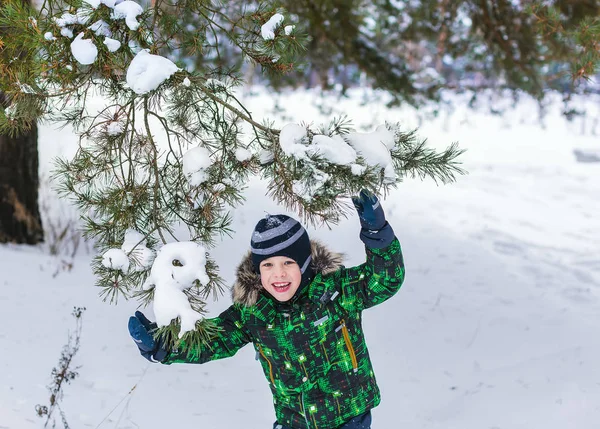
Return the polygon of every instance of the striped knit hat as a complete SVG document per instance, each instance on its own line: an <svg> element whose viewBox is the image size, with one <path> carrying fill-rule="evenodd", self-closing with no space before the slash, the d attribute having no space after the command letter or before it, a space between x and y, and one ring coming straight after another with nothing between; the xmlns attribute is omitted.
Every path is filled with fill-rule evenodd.
<svg viewBox="0 0 600 429"><path fill-rule="evenodd" d="M301 286L311 280L313 272L310 266L311 262L311 247L308 235L304 227L297 220L285 215L268 215L257 223L251 238L251 254L255 272L260 273L259 269L260 263L264 260L274 256L285 256L294 260L298 265L302 274L302 279Z"/></svg>

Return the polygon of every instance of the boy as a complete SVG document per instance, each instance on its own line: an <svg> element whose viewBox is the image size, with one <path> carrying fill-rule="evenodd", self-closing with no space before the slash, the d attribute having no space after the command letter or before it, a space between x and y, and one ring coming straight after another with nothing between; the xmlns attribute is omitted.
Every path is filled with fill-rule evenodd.
<svg viewBox="0 0 600 429"><path fill-rule="evenodd" d="M251 250L237 269L237 280L233 289L234 304L213 320L222 330L208 346L204 345L190 355L164 351L148 334L155 326L139 312L129 320L129 330L141 352L147 359L164 363L200 363L232 356L243 346L252 341L272 392L277 420L273 429L369 429L371 424L371 409L379 404L380 397L361 326L361 312L388 299L400 289L405 273L400 245L385 217L377 197L364 189L353 201L361 222L360 238L366 245L366 263L349 269L341 265L341 255L330 252L321 244L309 241L308 234L299 222L285 215L268 216L257 223L251 239Z"/></svg>

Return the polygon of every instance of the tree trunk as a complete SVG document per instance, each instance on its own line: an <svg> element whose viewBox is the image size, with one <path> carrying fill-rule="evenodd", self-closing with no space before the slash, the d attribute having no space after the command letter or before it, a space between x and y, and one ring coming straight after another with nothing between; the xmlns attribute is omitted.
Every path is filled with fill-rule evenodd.
<svg viewBox="0 0 600 429"><path fill-rule="evenodd" d="M13 138L6 135L0 135L0 243L6 243L35 244L43 241L44 236L38 204L38 191L39 185L38 168L39 162L37 146L38 134L37 125L33 124L31 130L27 133ZM0 102L4 108L9 103L4 94L0 93ZM31 4L32 0L22 0L22 4ZM4 31L0 27L0 34ZM1 5L4 0L0 0Z"/></svg>
<svg viewBox="0 0 600 429"><path fill-rule="evenodd" d="M43 241L43 229L38 204L38 190L39 186L38 169L39 161L37 147L37 126L34 125L29 133L13 138L8 136L0 135L0 243L10 242L28 244L35 244Z"/></svg>

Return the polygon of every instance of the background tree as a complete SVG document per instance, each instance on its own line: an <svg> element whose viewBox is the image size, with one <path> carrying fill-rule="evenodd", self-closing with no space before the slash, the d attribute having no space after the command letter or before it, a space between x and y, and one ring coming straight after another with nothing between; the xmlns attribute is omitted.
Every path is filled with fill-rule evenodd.
<svg viewBox="0 0 600 429"><path fill-rule="evenodd" d="M162 19L173 28L183 28L195 37L180 38L177 31L170 32L174 39L162 46L153 45L154 52L179 61L188 69L207 75L213 70L243 70L245 80L252 78L277 89L287 86L320 86L325 89L340 88L342 93L349 87L364 84L390 91L392 104L406 102L416 105L439 102L442 91L466 92L472 95L471 105L475 106L482 95L511 92L516 102L521 94L526 93L541 101L549 89L568 96L597 90L590 78L596 73L599 5L595 2L556 0L551 2L479 1L432 0L419 2L340 0L283 0L269 3L272 8L283 7L289 12L288 21L300 23L307 35L304 64L276 61L269 67L262 67L274 59L256 51L254 58L246 48L252 40L244 40L245 24L263 19L265 8L259 2L231 0L226 2L202 1L203 8L184 7L188 2L172 5L159 2ZM0 129L2 204L0 219L0 241L34 243L42 239L41 223L37 207L37 153L35 147L35 121L23 119L19 142L12 143L6 127ZM0 39L0 89L4 89L3 107L11 106L13 98L21 98L20 107L26 100L33 113L39 111L35 94L28 94L29 89L15 83L29 81L16 75L11 63L16 53L22 60L26 52L21 49L17 52ZM15 15L4 11L5 28L13 28ZM66 3L74 11L81 3L75 1ZM575 110L566 106L565 113L570 118ZM238 42L230 43L228 33L236 36ZM588 78L572 86L573 78ZM254 21L240 20L242 16L252 16ZM255 74L256 64L265 74ZM252 60L251 65L243 60L244 56ZM8 110L13 116L21 113Z"/></svg>
<svg viewBox="0 0 600 429"><path fill-rule="evenodd" d="M336 84L343 90L362 83L391 92L393 104L405 102L418 106L426 102L439 102L441 91L470 92L474 103L483 92L512 93L515 98L524 93L541 100L549 90L567 94L594 90L593 86L581 84L574 89L569 72L572 64L597 50L580 51L574 47L583 38L598 40L596 27L600 9L598 2L562 1L543 2L433 0L420 2L341 0L283 0L279 3L300 22L304 23L311 38L306 51L306 67L268 79L274 87L306 85L332 89ZM229 2L231 8L236 3L252 7L250 2Z"/></svg>
<svg viewBox="0 0 600 429"><path fill-rule="evenodd" d="M38 174L37 129L36 121L29 121L20 129L15 129L13 133L2 132L0 128L0 243L8 242L34 244L38 243L43 240L42 224L38 204L38 189L39 185ZM8 75L9 70L5 63L13 59L0 54L0 76ZM0 25L0 52L5 51L4 46L8 37L7 27ZM4 109L9 108L9 98L3 93L0 85L0 105ZM26 54L19 52L15 52L23 61L27 61ZM18 87L19 76L11 76L12 82ZM17 111L9 112L9 114L18 115Z"/></svg>

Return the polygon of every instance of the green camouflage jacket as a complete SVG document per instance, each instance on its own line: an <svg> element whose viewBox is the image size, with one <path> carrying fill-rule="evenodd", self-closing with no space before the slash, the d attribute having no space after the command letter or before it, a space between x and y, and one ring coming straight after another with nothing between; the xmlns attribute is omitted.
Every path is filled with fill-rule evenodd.
<svg viewBox="0 0 600 429"><path fill-rule="evenodd" d="M366 263L348 269L341 265L341 255L329 251L321 244L312 241L312 263L316 274L311 284L304 288L291 302L279 303L262 289L259 277L253 270L249 253L238 267L233 293L234 304L213 320L223 330L211 342L188 354L171 353L163 363L200 363L232 356L247 343L253 344L272 392L277 422L295 428L332 429L378 405L380 401L380 395L362 330L362 311L385 301L396 293L403 282L405 273L400 243L395 239L388 247L381 249L366 249Z"/></svg>

